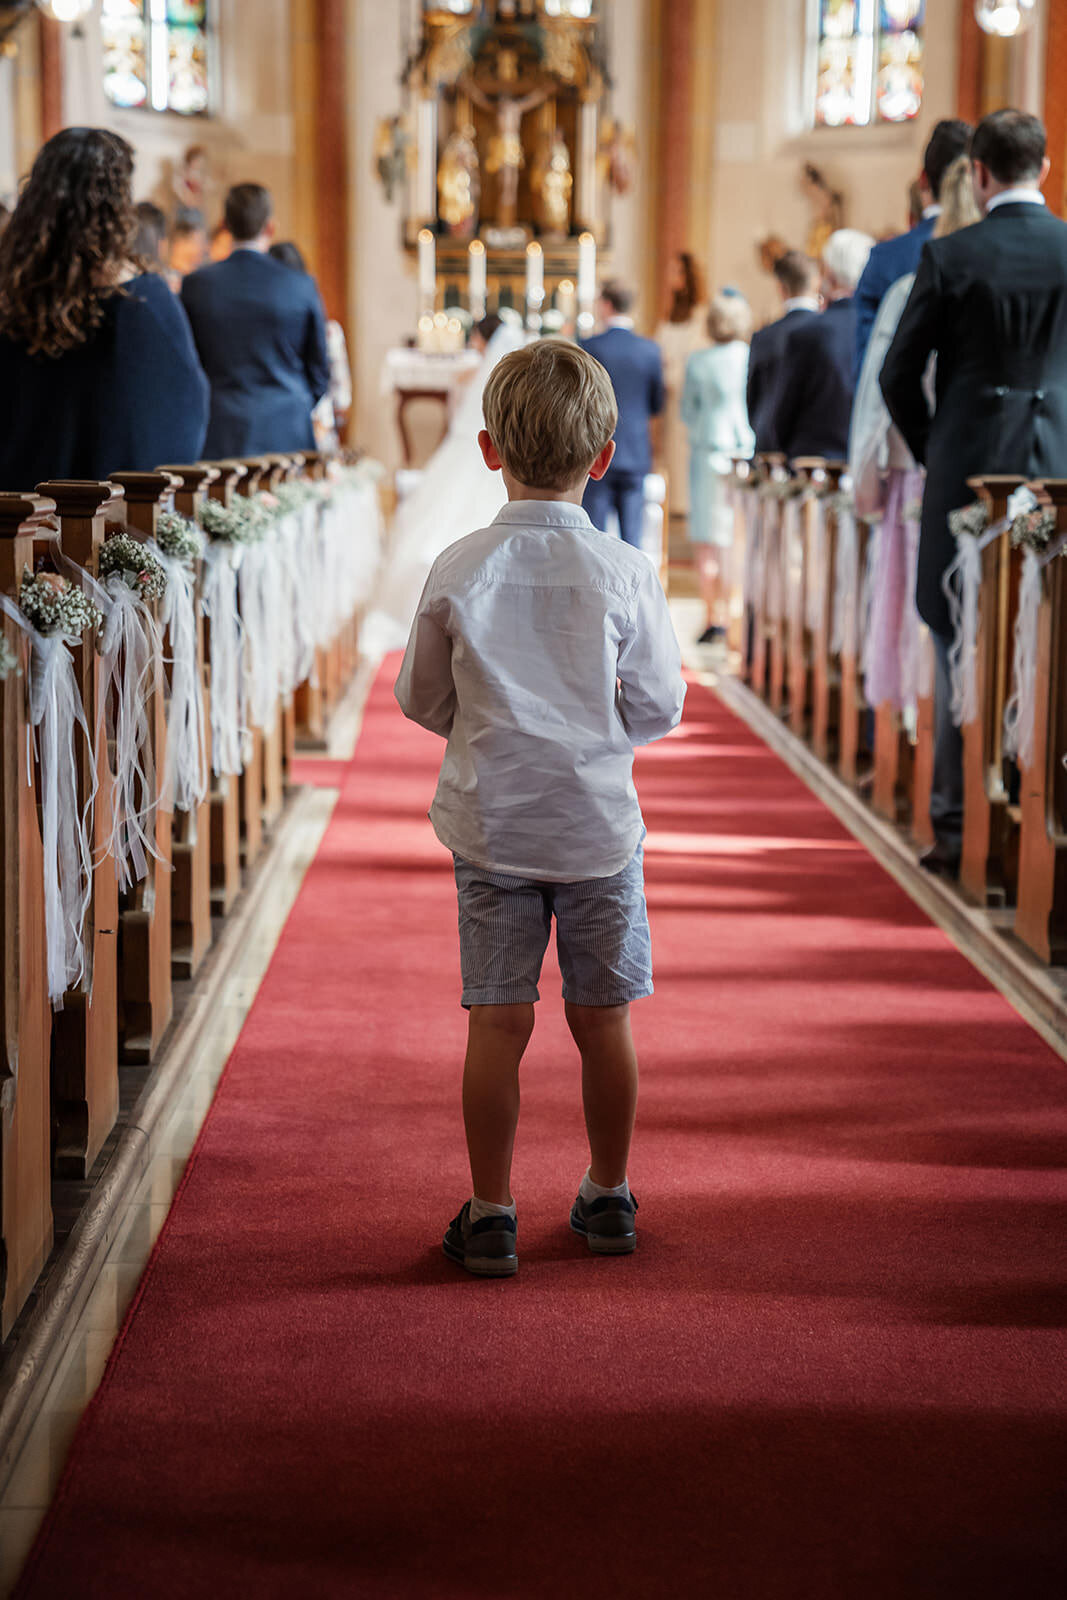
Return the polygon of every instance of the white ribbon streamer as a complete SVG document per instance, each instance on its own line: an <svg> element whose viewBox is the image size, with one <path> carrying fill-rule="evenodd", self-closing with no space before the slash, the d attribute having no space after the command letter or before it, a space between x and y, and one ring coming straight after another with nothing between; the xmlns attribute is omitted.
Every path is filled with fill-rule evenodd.
<svg viewBox="0 0 1067 1600"><path fill-rule="evenodd" d="M98 712L106 724L112 789L111 828L103 853L113 857L120 890L126 891L149 874L149 857L160 859L152 834L152 818L159 802L149 713L154 685L161 683L162 643L159 627L145 603L127 585L118 573L112 573L103 586L105 619L99 650L101 664Z"/></svg>
<svg viewBox="0 0 1067 1600"><path fill-rule="evenodd" d="M96 755L81 696L70 646L82 643L80 635L41 635L7 596L0 594L0 607L30 639L28 724L37 730L37 759L40 771L47 980L49 999L55 1009L61 1009L65 993L82 985L87 973L85 922L92 895L92 823L96 790ZM84 808L79 804L77 739L79 732L85 744L89 787Z"/></svg>
<svg viewBox="0 0 1067 1600"><path fill-rule="evenodd" d="M167 573L167 585L160 609L160 622L169 645L170 689L167 716L167 736L164 767L160 789L160 804L165 811L195 811L207 793L206 733L197 623L194 574L184 561L165 553L153 542L148 547Z"/></svg>
<svg viewBox="0 0 1067 1600"><path fill-rule="evenodd" d="M942 588L947 598L953 631L953 641L949 651L949 666L951 685L951 715L957 727L976 720L978 714L977 691L977 641L979 597L982 573L981 551L975 538L963 533L957 540L957 556L943 575Z"/></svg>
<svg viewBox="0 0 1067 1600"><path fill-rule="evenodd" d="M805 621L809 630L817 635L823 628L825 613L826 565L826 552L827 538L825 504L821 497L816 497L814 515L810 528L809 557L806 567L805 582Z"/></svg>
<svg viewBox="0 0 1067 1600"><path fill-rule="evenodd" d="M1032 766L1034 758L1034 727L1036 696L1038 626L1042 592L1042 563L1038 553L1029 547L1024 551L1013 637L1012 688L1004 713L1004 751L1025 769Z"/></svg>
<svg viewBox="0 0 1067 1600"><path fill-rule="evenodd" d="M241 669L242 647L242 624L237 602L237 572L242 552L220 541L208 543L203 556L201 603L203 612L210 624L210 713L213 769L216 776L235 776L243 772L242 735L244 715L243 675Z"/></svg>
<svg viewBox="0 0 1067 1600"><path fill-rule="evenodd" d="M839 507L837 514L837 538L831 640L831 653L855 656L857 638L858 584L858 534L854 512L849 508Z"/></svg>

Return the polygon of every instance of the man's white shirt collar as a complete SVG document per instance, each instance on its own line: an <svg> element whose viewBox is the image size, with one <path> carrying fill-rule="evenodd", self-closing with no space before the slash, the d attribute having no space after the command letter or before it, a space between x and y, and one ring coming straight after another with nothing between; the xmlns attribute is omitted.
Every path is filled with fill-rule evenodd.
<svg viewBox="0 0 1067 1600"><path fill-rule="evenodd" d="M932 203L924 208L922 212L922 220L925 221L936 219L941 215L942 209L941 205L937 203Z"/></svg>
<svg viewBox="0 0 1067 1600"><path fill-rule="evenodd" d="M783 315L796 310L820 311L820 302L817 296L796 296L786 300L783 305Z"/></svg>
<svg viewBox="0 0 1067 1600"><path fill-rule="evenodd" d="M627 330L632 330L634 326L634 320L630 317L621 315L608 318L605 324L605 328L619 328Z"/></svg>
<svg viewBox="0 0 1067 1600"><path fill-rule="evenodd" d="M1021 203L1035 204L1041 206L1046 204L1044 197L1038 190L1029 187L1019 186L1006 189L994 196L988 203L986 209L987 215L997 208L1006 204Z"/></svg>

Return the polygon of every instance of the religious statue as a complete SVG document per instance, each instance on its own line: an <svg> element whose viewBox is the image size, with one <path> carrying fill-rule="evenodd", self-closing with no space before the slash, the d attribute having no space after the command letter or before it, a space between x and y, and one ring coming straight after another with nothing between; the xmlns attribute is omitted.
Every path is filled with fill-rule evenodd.
<svg viewBox="0 0 1067 1600"><path fill-rule="evenodd" d="M177 203L176 220L204 223L211 195L215 187L211 176L209 155L204 146L196 145L187 148L172 178L172 188Z"/></svg>
<svg viewBox="0 0 1067 1600"><path fill-rule="evenodd" d="M495 98L488 96L471 80L465 80L463 86L471 101L481 109L495 113L497 128L491 139L485 169L497 179L497 223L503 228L514 228L517 218L519 178L525 162L521 133L522 118L530 111L544 103L550 96L551 88L537 90L520 99L502 93Z"/></svg>
<svg viewBox="0 0 1067 1600"><path fill-rule="evenodd" d="M616 195L625 196L632 190L636 178L637 158L636 136L632 130L625 128L613 118L604 118L597 160L598 172L601 179Z"/></svg>
<svg viewBox="0 0 1067 1600"><path fill-rule="evenodd" d="M453 131L446 143L439 163L437 180L439 217L452 237L469 238L474 231L480 197L479 162L475 142L475 129L468 124Z"/></svg>
<svg viewBox="0 0 1067 1600"><path fill-rule="evenodd" d="M542 229L550 236L566 236L570 230L571 202L573 187L570 154L562 133L558 130L547 140L547 160L542 152L535 179L535 187L540 197Z"/></svg>
<svg viewBox="0 0 1067 1600"><path fill-rule="evenodd" d="M821 171L808 162L803 168L801 185L806 194L813 213L812 223L806 243L806 253L817 261L821 259L823 249L831 235L845 225L845 207L843 194L831 188Z"/></svg>
<svg viewBox="0 0 1067 1600"><path fill-rule="evenodd" d="M386 201L391 204L403 184L408 167L411 139L407 116L397 114L379 119L375 135L374 158L375 171L383 187Z"/></svg>

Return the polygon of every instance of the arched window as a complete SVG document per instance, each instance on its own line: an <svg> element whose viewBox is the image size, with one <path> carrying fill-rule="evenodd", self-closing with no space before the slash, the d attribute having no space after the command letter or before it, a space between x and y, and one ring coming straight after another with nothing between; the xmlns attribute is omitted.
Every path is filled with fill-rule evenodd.
<svg viewBox="0 0 1067 1600"><path fill-rule="evenodd" d="M192 116L210 111L210 18L207 0L103 0L101 19L105 94L114 105L130 108L140 107Z"/></svg>
<svg viewBox="0 0 1067 1600"><path fill-rule="evenodd" d="M814 120L815 126L866 126L873 122L896 123L912 120L921 109L924 81L923 62L926 0L813 0L813 14L817 31L813 40L816 53Z"/></svg>

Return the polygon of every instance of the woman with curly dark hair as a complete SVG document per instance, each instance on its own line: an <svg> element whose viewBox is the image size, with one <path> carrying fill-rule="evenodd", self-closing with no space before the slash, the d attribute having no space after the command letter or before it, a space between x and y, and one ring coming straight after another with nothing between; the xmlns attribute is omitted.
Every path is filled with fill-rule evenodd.
<svg viewBox="0 0 1067 1600"><path fill-rule="evenodd" d="M161 278L132 253L137 221L132 199L133 150L120 136L102 129L67 128L48 141L39 153L0 243L0 489L27 489L48 478L102 479L117 470L150 470L163 461L196 460L203 445L208 415L208 390L183 308Z"/></svg>

